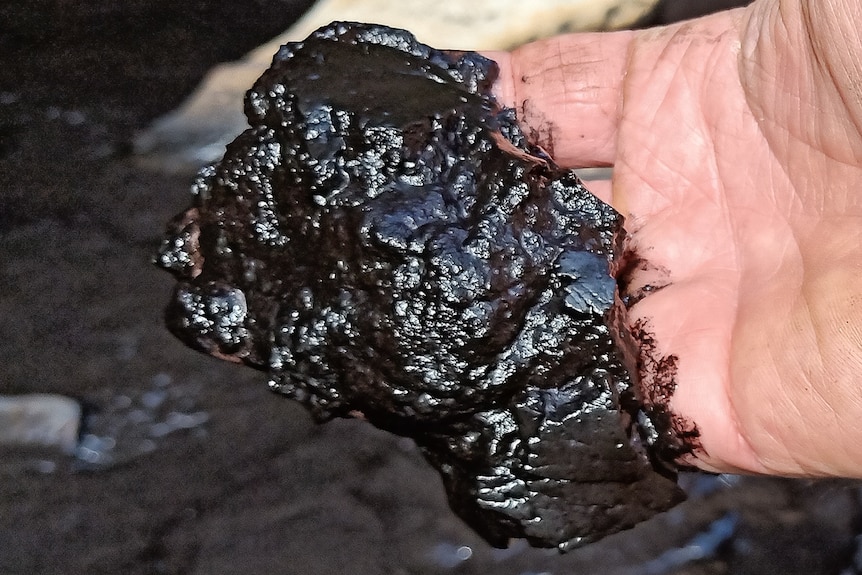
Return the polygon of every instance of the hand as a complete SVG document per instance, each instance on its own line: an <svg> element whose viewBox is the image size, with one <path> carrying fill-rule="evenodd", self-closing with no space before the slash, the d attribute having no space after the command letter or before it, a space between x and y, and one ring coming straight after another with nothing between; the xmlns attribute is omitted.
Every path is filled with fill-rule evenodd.
<svg viewBox="0 0 862 575"><path fill-rule="evenodd" d="M524 125L560 164L573 167L614 165L613 181L587 183L594 192L624 213L633 249L649 265L632 275L628 293L645 296L629 309L630 327L642 326L655 336L656 348L645 360L668 358L675 363L675 390L668 406L674 414L695 425L701 437L692 463L704 469L792 475L862 477L862 67L861 4L855 0L759 0L748 7L668 27L641 31L563 36L527 45L509 54L490 55L502 66L496 93L505 104L515 106Z"/></svg>

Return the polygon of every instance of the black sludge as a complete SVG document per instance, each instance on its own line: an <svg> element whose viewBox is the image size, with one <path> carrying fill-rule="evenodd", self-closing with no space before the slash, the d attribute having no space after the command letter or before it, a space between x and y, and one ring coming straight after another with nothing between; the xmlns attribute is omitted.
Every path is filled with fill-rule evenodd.
<svg viewBox="0 0 862 575"><path fill-rule="evenodd" d="M649 455L653 427L641 409L613 333L622 311L611 272L622 248L621 216L587 192L572 172L561 169L522 136L511 110L501 108L489 93L497 64L476 54L446 54L417 43L407 32L371 25L337 23L321 29L304 42L285 45L247 97L246 110L251 127L230 145L222 162L203 171L195 185L193 206L174 220L157 261L179 279L168 313L169 329L193 348L268 371L272 389L304 403L320 421L339 416L359 416L382 428L414 438L443 476L453 509L494 545L505 546L509 538L526 537L533 545L566 548L625 529L677 503L682 497L671 471Z"/></svg>

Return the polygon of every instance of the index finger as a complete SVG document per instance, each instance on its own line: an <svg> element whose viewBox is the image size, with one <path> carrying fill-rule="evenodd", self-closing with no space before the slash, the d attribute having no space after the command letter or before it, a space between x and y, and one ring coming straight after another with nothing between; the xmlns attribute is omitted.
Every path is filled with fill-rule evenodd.
<svg viewBox="0 0 862 575"><path fill-rule="evenodd" d="M485 54L496 61L500 68L500 75L494 87L495 93L503 104L515 108L520 122L530 138L542 146L555 161L564 167L588 167L613 165L615 159L616 147L616 132L622 106L622 90L629 49L634 33L630 31L607 33L588 33L563 35L526 44L511 52L490 52Z"/></svg>

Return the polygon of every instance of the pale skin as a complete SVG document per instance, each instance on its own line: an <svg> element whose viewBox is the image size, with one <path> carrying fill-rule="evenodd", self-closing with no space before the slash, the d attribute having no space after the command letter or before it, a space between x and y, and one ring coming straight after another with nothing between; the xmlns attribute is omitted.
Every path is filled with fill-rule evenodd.
<svg viewBox="0 0 862 575"><path fill-rule="evenodd" d="M687 461L705 470L803 476L862 477L862 34L862 4L856 0L759 0L748 7L664 28L641 31L563 36L527 45L513 52L491 54L502 70L495 90L504 104L516 107L527 130L535 130L562 166L614 166L612 182L589 182L589 188L624 214L633 248L659 270L635 275L633 285L669 284L645 296L629 310L629 322L646 321L662 354L678 357L675 392L669 405L673 412L698 426L701 447Z"/></svg>

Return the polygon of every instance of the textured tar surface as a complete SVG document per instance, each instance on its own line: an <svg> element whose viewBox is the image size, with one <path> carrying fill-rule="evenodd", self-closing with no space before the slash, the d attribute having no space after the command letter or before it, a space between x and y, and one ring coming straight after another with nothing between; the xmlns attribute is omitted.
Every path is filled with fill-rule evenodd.
<svg viewBox="0 0 862 575"><path fill-rule="evenodd" d="M629 527L682 500L672 473L648 455L652 426L640 407L613 333L621 309L611 273L621 248L621 216L586 191L572 172L562 170L523 137L510 110L500 108L489 93L497 65L476 54L446 54L417 43L407 32L369 25L336 23L320 30L305 41L284 46L247 96L246 111L251 127L230 145L222 162L202 172L194 187L194 205L173 221L157 261L179 279L168 313L169 328L192 348L268 371L273 389L304 403L320 421L339 416L363 417L381 428L414 438L443 477L453 509L493 544L504 547L511 537L525 537L534 545L568 548Z"/></svg>

